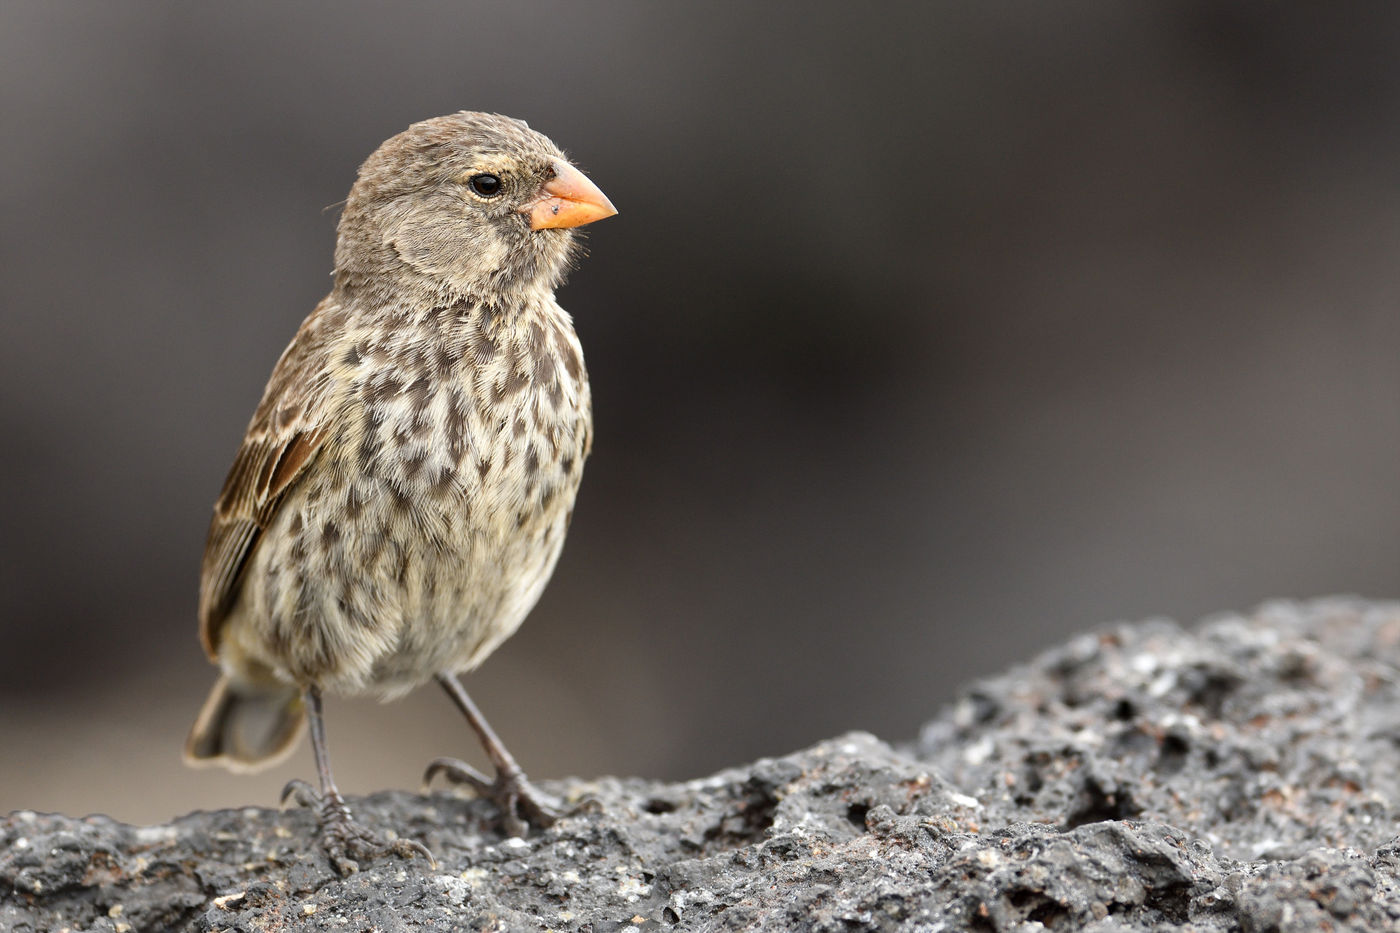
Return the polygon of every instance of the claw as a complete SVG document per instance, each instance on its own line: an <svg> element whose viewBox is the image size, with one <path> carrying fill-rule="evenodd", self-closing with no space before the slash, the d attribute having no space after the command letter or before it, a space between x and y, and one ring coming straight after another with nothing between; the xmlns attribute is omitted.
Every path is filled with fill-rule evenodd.
<svg viewBox="0 0 1400 933"><path fill-rule="evenodd" d="M299 805L317 811L319 826L319 841L336 872L345 876L357 872L361 862L392 854L407 859L425 857L433 869L437 869L437 863L431 852L419 842L404 839L386 840L355 823L346 802L337 792L319 793L306 781L292 780L284 787L281 798L284 808L289 798Z"/></svg>
<svg viewBox="0 0 1400 933"><path fill-rule="evenodd" d="M494 793L494 784L482 773L464 762L453 758L441 757L431 761L425 770L422 780L425 791L437 775L442 774L453 783L471 785L480 796L488 798Z"/></svg>
<svg viewBox="0 0 1400 933"><path fill-rule="evenodd" d="M291 779L284 787L279 798L279 805L285 810L288 804L289 799L297 805L307 809L317 809L321 803L320 795L308 782L298 779Z"/></svg>
<svg viewBox="0 0 1400 933"><path fill-rule="evenodd" d="M535 788L521 772L511 773L499 772L493 782L467 763L451 758L437 758L429 764L424 775L425 785L440 773L452 782L471 786L478 796L493 801L501 812L502 826L507 836L523 837L531 825L542 829L553 825L560 816L560 803Z"/></svg>

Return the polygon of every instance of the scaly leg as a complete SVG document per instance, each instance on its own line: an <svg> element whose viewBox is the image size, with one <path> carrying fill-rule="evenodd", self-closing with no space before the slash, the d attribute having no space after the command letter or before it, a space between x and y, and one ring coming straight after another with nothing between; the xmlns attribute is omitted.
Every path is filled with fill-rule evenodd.
<svg viewBox="0 0 1400 933"><path fill-rule="evenodd" d="M338 873L346 875L359 871L359 860L368 860L391 854L406 858L422 856L435 865L433 857L425 847L414 841L400 839L390 842L368 831L355 822L345 800L334 783L329 760L323 722L321 693L318 687L309 686L304 689L305 706L320 786L319 794L306 781L294 780L288 783L282 793L282 803L292 798L299 804L317 812L319 825L319 840Z"/></svg>
<svg viewBox="0 0 1400 933"><path fill-rule="evenodd" d="M454 782L470 784L480 796L494 801L501 810L504 829L509 836L524 836L528 824L541 828L551 826L558 818L559 804L534 787L477 708L455 675L444 673L436 677L476 733L489 759L497 770L494 782L464 762L451 758L439 758L430 763L424 775L424 783L430 782L436 774L442 773Z"/></svg>

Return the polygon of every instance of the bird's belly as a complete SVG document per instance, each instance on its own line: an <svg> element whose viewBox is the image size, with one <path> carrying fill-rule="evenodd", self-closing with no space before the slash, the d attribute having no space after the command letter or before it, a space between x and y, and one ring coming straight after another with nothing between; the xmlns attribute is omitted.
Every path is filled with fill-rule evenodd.
<svg viewBox="0 0 1400 933"><path fill-rule="evenodd" d="M472 669L517 629L542 594L561 552L573 497L571 492L566 509L562 502L547 509L536 507L523 513L525 520L517 525L522 510L510 510L507 521L490 521L481 526L470 520L438 547L417 539L403 548L403 569L384 597L386 616L397 618L397 636L377 658L367 674L371 691L388 696L412 688L437 673Z"/></svg>
<svg viewBox="0 0 1400 933"><path fill-rule="evenodd" d="M390 697L414 688L439 673L472 669L517 628L538 599L559 557L578 487L586 441L585 431L570 431L578 439L563 456L540 457L529 442L506 454L503 446L488 466L384 457L367 462L352 450L347 462L323 471L291 498L256 553L229 633L257 660L286 681L317 684L329 692Z"/></svg>

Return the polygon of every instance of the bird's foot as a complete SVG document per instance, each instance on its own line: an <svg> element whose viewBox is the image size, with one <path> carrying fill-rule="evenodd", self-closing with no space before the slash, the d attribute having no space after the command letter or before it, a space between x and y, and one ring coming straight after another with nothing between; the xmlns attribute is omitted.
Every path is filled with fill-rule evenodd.
<svg viewBox="0 0 1400 933"><path fill-rule="evenodd" d="M452 758L438 758L431 762L425 772L423 780L425 785L440 773L454 783L470 785L480 797L491 800L496 803L502 814L502 826L508 836L523 837L530 825L540 829L549 827L559 819L562 809L560 802L536 788L521 770L508 771L498 770L494 782L465 762Z"/></svg>
<svg viewBox="0 0 1400 933"><path fill-rule="evenodd" d="M343 876L359 871L360 863L390 855L406 858L424 857L436 869L436 862L430 851L418 842L404 839L389 840L376 835L355 822L343 797L333 789L328 793L318 792L305 781L293 780L284 787L281 799L284 805L290 800L318 813L318 840L336 871Z"/></svg>

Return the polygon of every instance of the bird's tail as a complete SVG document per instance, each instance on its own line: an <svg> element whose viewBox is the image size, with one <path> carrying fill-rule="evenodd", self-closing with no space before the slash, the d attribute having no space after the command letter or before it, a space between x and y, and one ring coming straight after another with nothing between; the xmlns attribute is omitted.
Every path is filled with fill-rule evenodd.
<svg viewBox="0 0 1400 933"><path fill-rule="evenodd" d="M237 772L250 772L268 767L286 758L294 749L304 729L306 720L300 691L296 687L280 684L255 685L234 682L224 673L213 687L186 742L184 756L186 763L195 766L221 765Z"/></svg>

